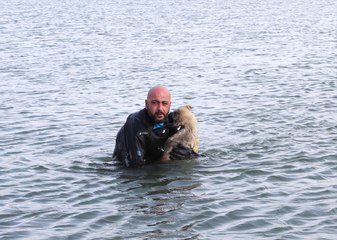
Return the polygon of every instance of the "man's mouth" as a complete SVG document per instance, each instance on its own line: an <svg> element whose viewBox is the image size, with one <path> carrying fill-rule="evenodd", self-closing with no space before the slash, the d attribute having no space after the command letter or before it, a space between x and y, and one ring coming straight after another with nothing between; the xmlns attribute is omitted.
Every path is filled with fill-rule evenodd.
<svg viewBox="0 0 337 240"><path fill-rule="evenodd" d="M165 114L161 112L157 112L155 115L159 117L161 117L165 115Z"/></svg>

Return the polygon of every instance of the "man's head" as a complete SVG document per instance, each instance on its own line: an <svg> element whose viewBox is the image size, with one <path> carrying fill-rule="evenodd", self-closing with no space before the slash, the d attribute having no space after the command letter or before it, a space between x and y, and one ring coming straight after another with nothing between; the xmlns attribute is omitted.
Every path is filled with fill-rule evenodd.
<svg viewBox="0 0 337 240"><path fill-rule="evenodd" d="M168 114L170 110L171 102L171 95L168 89L163 86L159 85L158 86L152 87L149 91L147 97L145 101L145 106L149 115L153 118L155 122L160 122L164 121Z"/></svg>

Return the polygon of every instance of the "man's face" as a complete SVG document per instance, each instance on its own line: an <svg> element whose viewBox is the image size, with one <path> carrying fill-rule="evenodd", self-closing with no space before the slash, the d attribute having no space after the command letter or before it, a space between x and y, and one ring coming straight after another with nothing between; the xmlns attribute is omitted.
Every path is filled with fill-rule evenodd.
<svg viewBox="0 0 337 240"><path fill-rule="evenodd" d="M149 116L153 118L155 122L160 122L164 121L170 110L171 102L170 95L164 91L155 91L149 96L145 102L146 108L148 112Z"/></svg>

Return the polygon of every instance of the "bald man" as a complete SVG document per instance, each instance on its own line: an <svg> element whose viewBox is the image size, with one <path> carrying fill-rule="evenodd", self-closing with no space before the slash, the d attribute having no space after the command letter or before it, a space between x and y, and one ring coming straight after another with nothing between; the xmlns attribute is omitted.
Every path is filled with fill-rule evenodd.
<svg viewBox="0 0 337 240"><path fill-rule="evenodd" d="M145 101L145 108L128 116L126 122L117 134L115 147L113 155L113 159L121 161L126 167L143 165L159 161L163 153L164 144L168 138L178 131L177 128L168 125L168 118L171 105L171 95L168 89L163 86L159 85L151 88L148 92L147 98ZM186 159L198 156L190 149L184 148L183 146L179 146L173 150L170 156L171 160Z"/></svg>

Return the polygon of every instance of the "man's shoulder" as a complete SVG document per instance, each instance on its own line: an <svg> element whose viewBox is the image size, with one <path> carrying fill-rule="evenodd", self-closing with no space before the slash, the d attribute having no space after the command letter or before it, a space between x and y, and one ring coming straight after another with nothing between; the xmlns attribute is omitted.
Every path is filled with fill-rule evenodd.
<svg viewBox="0 0 337 240"><path fill-rule="evenodd" d="M144 119L144 118L146 114L146 110L145 108L141 110L130 114L127 119L129 121L138 121L142 119Z"/></svg>
<svg viewBox="0 0 337 240"><path fill-rule="evenodd" d="M138 127L142 126L148 128L152 126L153 124L151 121L150 117L149 117L147 112L145 108L141 110L133 113L128 116L126 123L126 125L138 126Z"/></svg>

